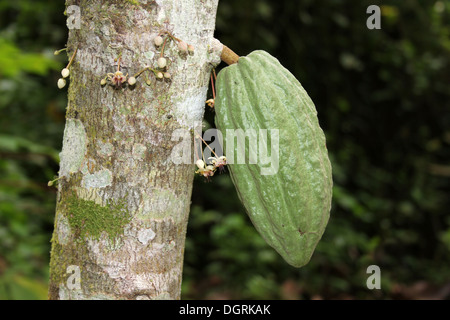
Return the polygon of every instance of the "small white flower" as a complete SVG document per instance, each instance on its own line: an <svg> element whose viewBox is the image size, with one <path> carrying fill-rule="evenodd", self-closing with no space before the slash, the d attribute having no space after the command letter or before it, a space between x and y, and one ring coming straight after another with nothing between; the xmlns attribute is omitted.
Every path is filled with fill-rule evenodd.
<svg viewBox="0 0 450 320"><path fill-rule="evenodd" d="M122 75L124 74L120 71L116 71L115 73L109 73L108 76L109 79L116 88L120 88L121 87L123 83L127 81L128 74L126 75Z"/></svg>
<svg viewBox="0 0 450 320"><path fill-rule="evenodd" d="M214 174L216 169L215 167L210 165L206 166L205 162L202 160L200 159L196 161L196 165L198 168L198 169L195 173L200 175L206 178L207 182Z"/></svg>
<svg viewBox="0 0 450 320"><path fill-rule="evenodd" d="M211 157L207 158L212 161L211 162L213 165L215 169L219 169L220 172L222 172L227 164L227 160L225 156L221 156L221 157Z"/></svg>
<svg viewBox="0 0 450 320"><path fill-rule="evenodd" d="M210 99L205 102L209 107L214 108L215 102L215 100L214 99Z"/></svg>

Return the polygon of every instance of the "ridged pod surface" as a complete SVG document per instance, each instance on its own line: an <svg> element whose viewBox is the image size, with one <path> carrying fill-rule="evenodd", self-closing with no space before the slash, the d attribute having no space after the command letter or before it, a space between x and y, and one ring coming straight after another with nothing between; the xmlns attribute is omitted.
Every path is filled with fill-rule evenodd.
<svg viewBox="0 0 450 320"><path fill-rule="evenodd" d="M240 199L259 234L292 266L300 267L308 263L317 245L323 234L329 219L332 194L332 171L326 146L325 136L319 124L314 104L298 80L275 58L265 51L258 50L240 58L238 63L228 66L219 72L216 83L216 98L215 103L216 125L224 137L224 149L231 177ZM272 174L260 174L263 169L270 165L259 162L253 165L249 159L250 142L245 143L246 162L242 164L235 157L239 151L239 144L236 139L231 146L227 145L227 134L231 134L239 129L248 132L250 128L262 133L261 129L266 129L269 158L272 154L274 162L278 161L278 165ZM278 130L278 149L276 145L276 135L270 135ZM259 142L259 150L256 156L261 156L261 146ZM228 154L234 154L233 159L229 158Z"/></svg>

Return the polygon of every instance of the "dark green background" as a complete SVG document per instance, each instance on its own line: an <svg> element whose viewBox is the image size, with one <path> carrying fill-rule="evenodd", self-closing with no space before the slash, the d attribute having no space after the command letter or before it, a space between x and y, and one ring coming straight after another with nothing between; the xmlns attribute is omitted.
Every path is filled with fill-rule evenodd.
<svg viewBox="0 0 450 320"><path fill-rule="evenodd" d="M450 298L450 219L448 215L450 202L450 87L450 4L446 1L407 0L377 1L325 0L278 1L220 0L215 36L242 56L260 48L277 57L301 82L316 104L321 125L326 134L334 175L334 199L329 225L310 263L301 269L290 268L256 233L239 202L228 174L216 175L209 184L196 177L186 246L183 291L183 298L219 299L393 299ZM67 60L67 55L53 56L54 50L64 47L67 37L64 1L0 0L0 299L46 299L50 243L55 207L55 189L46 185L58 172L58 153L61 148L66 102L66 90L57 90L56 82ZM368 30L366 9L371 3L382 6L381 30ZM366 288L367 267L374 264L381 268L381 290L370 290ZM213 111L206 109L206 120L213 126Z"/></svg>

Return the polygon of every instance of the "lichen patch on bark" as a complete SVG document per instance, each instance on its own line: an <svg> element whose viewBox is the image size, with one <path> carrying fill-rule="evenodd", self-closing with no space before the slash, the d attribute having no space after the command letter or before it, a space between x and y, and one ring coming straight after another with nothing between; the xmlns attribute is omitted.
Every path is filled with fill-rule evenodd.
<svg viewBox="0 0 450 320"><path fill-rule="evenodd" d="M204 109L199 109L197 106L205 103L207 94L207 88L203 87L199 88L195 88L191 89L187 92L183 92L183 97L181 98L175 96L172 100L174 101L174 114L175 118L182 126L186 128L191 129L203 118Z"/></svg>
<svg viewBox="0 0 450 320"><path fill-rule="evenodd" d="M138 239L141 243L145 245L149 243L148 242L154 239L156 235L154 231L151 229L143 229L138 231Z"/></svg>
<svg viewBox="0 0 450 320"><path fill-rule="evenodd" d="M112 181L112 174L110 170L106 169L101 170L91 174L89 173L83 176L82 185L85 188L104 188L111 185Z"/></svg>
<svg viewBox="0 0 450 320"><path fill-rule="evenodd" d="M85 156L86 150L87 139L85 129L82 122L78 120L74 119L68 119L65 126L62 151L60 154L60 176L68 177L72 173L77 172L80 168L83 162Z"/></svg>

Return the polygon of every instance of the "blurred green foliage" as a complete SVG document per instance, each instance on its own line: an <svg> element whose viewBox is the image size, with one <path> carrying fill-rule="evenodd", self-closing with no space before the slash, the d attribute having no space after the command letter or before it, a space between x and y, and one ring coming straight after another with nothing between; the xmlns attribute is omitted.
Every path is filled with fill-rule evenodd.
<svg viewBox="0 0 450 320"><path fill-rule="evenodd" d="M310 263L301 269L291 268L259 237L243 210L227 173L217 176L208 184L196 177L186 244L183 295L187 299L233 299L400 298L420 298L426 294L443 299L442 289L450 285L450 217L447 213L450 203L450 87L450 4L445 1L428 0L386 1L314 0L290 1L250 0L221 0L219 4L216 37L239 54L245 55L256 49L263 49L275 56L299 79L316 104L332 162L335 187L331 217L328 227ZM27 0L16 1L0 0L0 299L45 299L50 245L56 199L54 190L46 185L58 171L58 154L62 142L66 93L56 88L59 71L67 61L65 54L53 56L54 50L64 47L67 36L63 2ZM371 291L366 288L366 269L371 263L381 267L382 289ZM366 29L366 8L372 4L380 5L382 13L381 30ZM214 113L207 108L204 119L214 127ZM429 291L417 290L418 283Z"/></svg>
<svg viewBox="0 0 450 320"><path fill-rule="evenodd" d="M63 47L67 35L64 27L65 19L63 15L64 5L55 1L0 1L0 246L0 299L46 299L50 243L56 199L54 189L48 187L47 183L58 171L58 157L64 125L65 93L55 90L60 68L66 58L52 55L56 48Z"/></svg>

